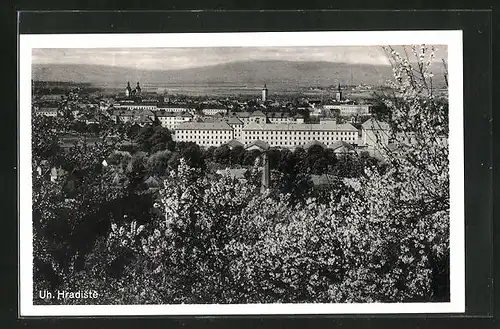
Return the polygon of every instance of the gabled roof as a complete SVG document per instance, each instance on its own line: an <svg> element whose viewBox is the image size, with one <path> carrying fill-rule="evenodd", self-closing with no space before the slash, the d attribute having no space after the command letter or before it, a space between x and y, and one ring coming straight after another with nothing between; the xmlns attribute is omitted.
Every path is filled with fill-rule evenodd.
<svg viewBox="0 0 500 329"><path fill-rule="evenodd" d="M237 117L242 118L246 118L250 117L250 112L244 111L242 112L234 112L234 115Z"/></svg>
<svg viewBox="0 0 500 329"><path fill-rule="evenodd" d="M143 115L139 117L136 121L136 122L143 123L150 123L153 121L147 116Z"/></svg>
<svg viewBox="0 0 500 329"><path fill-rule="evenodd" d="M235 117L225 117L223 120L227 122L228 124L239 125L243 124L243 123L239 118Z"/></svg>
<svg viewBox="0 0 500 329"><path fill-rule="evenodd" d="M254 146L255 146L263 150L268 150L270 147L268 143L261 140L257 140L255 141L246 147L246 149L248 149Z"/></svg>
<svg viewBox="0 0 500 329"><path fill-rule="evenodd" d="M155 177L151 176L150 176L145 180L145 184L146 184L150 187L160 187L161 185L161 183L159 179Z"/></svg>
<svg viewBox="0 0 500 329"><path fill-rule="evenodd" d="M193 117L192 115L186 112L178 113L180 112L177 112L167 111L163 109L155 112L155 115L158 117Z"/></svg>
<svg viewBox="0 0 500 329"><path fill-rule="evenodd" d="M336 141L329 146L328 147L329 149L336 150L343 147L349 150L354 150L354 146L344 141Z"/></svg>
<svg viewBox="0 0 500 329"><path fill-rule="evenodd" d="M288 112L276 112L272 111L274 112L268 112L267 115L268 117L273 118L286 118L291 117L290 113Z"/></svg>
<svg viewBox="0 0 500 329"><path fill-rule="evenodd" d="M248 124L243 127L243 130L262 130L263 128L263 126L253 121L252 121L248 123Z"/></svg>
<svg viewBox="0 0 500 329"><path fill-rule="evenodd" d="M232 130L231 126L225 122L182 122L184 123L180 123L176 130Z"/></svg>
<svg viewBox="0 0 500 329"><path fill-rule="evenodd" d="M244 144L239 141L235 139L233 139L224 144L228 146L231 148L238 146L244 146Z"/></svg>
<svg viewBox="0 0 500 329"><path fill-rule="evenodd" d="M304 149L308 149L313 146L318 145L325 149L327 147L324 143L314 140L313 140L309 142L304 145Z"/></svg>
<svg viewBox="0 0 500 329"><path fill-rule="evenodd" d="M320 124L300 123L285 123L263 124L261 125L254 122L251 122L245 126L242 130L253 130L276 131L343 131L356 132L358 131L355 127L348 123L341 124L337 124L334 122L329 122Z"/></svg>
<svg viewBox="0 0 500 329"><path fill-rule="evenodd" d="M252 112L250 116L253 117L259 116L260 117L265 117L265 115L262 111L258 110L253 112Z"/></svg>

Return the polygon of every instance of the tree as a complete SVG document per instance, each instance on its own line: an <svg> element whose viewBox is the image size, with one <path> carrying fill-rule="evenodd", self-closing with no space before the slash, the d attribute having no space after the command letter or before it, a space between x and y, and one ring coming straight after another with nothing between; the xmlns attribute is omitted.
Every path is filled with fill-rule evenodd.
<svg viewBox="0 0 500 329"><path fill-rule="evenodd" d="M149 137L149 142L151 146L150 150L149 151L150 153L154 153L159 151L164 150L167 148L167 144L172 141L171 133L170 132L167 128L163 128L162 126L154 126L154 132L150 138Z"/></svg>
<svg viewBox="0 0 500 329"><path fill-rule="evenodd" d="M168 166L168 162L172 154L173 153L167 150L163 151L159 151L149 156L146 164L146 168L149 174L156 176L161 176L165 174Z"/></svg>
<svg viewBox="0 0 500 329"><path fill-rule="evenodd" d="M243 146L238 145L238 146L233 147L230 151L230 165L241 165L243 161L244 153L245 155L245 150Z"/></svg>
<svg viewBox="0 0 500 329"><path fill-rule="evenodd" d="M254 164L257 158L261 155L261 151L255 149L253 150L249 150L251 151L246 150L243 158L243 164L249 166L255 165Z"/></svg>
<svg viewBox="0 0 500 329"><path fill-rule="evenodd" d="M155 130L153 126L147 125L145 126L140 128L134 138L134 140L139 146L142 151L150 152L152 146L151 139L155 132Z"/></svg>
<svg viewBox="0 0 500 329"><path fill-rule="evenodd" d="M214 161L219 164L226 165L230 164L230 156L231 152L230 148L226 145L220 145L214 152Z"/></svg>

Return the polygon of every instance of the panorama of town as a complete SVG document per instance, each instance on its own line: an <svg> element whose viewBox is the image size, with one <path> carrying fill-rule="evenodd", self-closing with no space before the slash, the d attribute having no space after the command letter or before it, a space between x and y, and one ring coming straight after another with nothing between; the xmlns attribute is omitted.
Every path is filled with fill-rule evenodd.
<svg viewBox="0 0 500 329"><path fill-rule="evenodd" d="M447 88L434 87L426 58L432 51L415 45L415 70L395 51L387 53L392 56L395 75L393 84L372 85L342 81L326 86L308 86L285 92L264 81L240 93L190 94L125 77L119 88L108 88L84 82L32 80L33 252L34 276L33 299L35 304L187 304L405 302L449 301L449 226L448 123Z"/></svg>

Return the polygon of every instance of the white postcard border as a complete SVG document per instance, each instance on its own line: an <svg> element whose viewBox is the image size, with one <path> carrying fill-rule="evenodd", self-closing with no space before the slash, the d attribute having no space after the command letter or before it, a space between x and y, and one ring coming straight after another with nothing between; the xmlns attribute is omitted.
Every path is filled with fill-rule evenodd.
<svg viewBox="0 0 500 329"><path fill-rule="evenodd" d="M283 32L229 33L124 34L62 34L20 35L19 40L20 53L19 64L19 207L19 276L20 297L19 311L21 316L81 316L188 315L325 314L370 314L465 313L465 244L463 114L463 66L462 31L435 30L415 31ZM107 48L214 47L349 46L400 45L404 44L439 44L448 46L449 96L449 106L450 208L450 302L435 303L290 304L166 305L33 305L33 265L32 261L33 247L32 231L31 122L31 82L32 48Z"/></svg>

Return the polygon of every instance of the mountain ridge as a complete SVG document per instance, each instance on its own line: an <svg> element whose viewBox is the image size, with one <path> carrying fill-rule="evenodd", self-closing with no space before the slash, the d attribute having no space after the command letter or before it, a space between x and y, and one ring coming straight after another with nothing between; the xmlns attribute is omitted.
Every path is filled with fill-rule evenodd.
<svg viewBox="0 0 500 329"><path fill-rule="evenodd" d="M88 82L115 88L124 86L129 81L134 84L139 80L142 86L167 84L184 84L201 85L205 84L274 85L278 87L307 86L324 86L340 84L361 84L380 85L393 78L391 66L364 64L337 63L322 61L310 61L306 62L296 61L268 60L237 61L214 65L190 68L168 70L154 69L141 69L129 67L82 64L32 64L32 79L40 81L57 81Z"/></svg>

